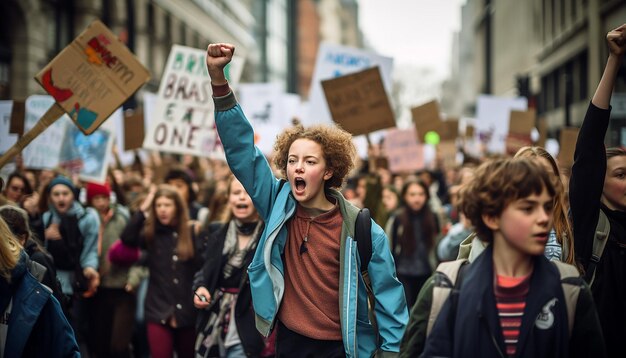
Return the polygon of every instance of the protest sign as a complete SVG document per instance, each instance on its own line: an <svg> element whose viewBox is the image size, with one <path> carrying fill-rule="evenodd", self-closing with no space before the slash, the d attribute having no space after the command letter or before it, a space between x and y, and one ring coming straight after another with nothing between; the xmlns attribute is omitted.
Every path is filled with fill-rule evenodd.
<svg viewBox="0 0 626 358"><path fill-rule="evenodd" d="M122 116L123 126L123 133L117 137L120 138L120 144L123 144L122 151L129 151L141 148L142 146L145 135L144 118L144 113L142 109L138 109L131 114Z"/></svg>
<svg viewBox="0 0 626 358"><path fill-rule="evenodd" d="M17 140L17 134L11 134L10 129L12 108L14 104L14 101L4 100L0 102L0 154L6 152Z"/></svg>
<svg viewBox="0 0 626 358"><path fill-rule="evenodd" d="M378 130L395 126L395 120L390 103L384 88L378 66L355 73L328 80L322 81L323 89L334 121L340 124L342 128L354 135L366 134Z"/></svg>
<svg viewBox="0 0 626 358"><path fill-rule="evenodd" d="M61 118L55 121L42 133L32 140L32 142L22 150L22 156L25 167L33 169L51 169L57 167L59 163L59 156L67 125L72 125L71 120L67 114L63 114ZM25 120L24 129L28 132L40 122L40 118L51 108L56 106L54 98L47 95L32 95L26 99L25 106Z"/></svg>
<svg viewBox="0 0 626 358"><path fill-rule="evenodd" d="M573 127L565 127L561 129L559 142L560 148L559 152L558 157L559 166L567 169L571 167L574 161L574 153L578 136L579 128Z"/></svg>
<svg viewBox="0 0 626 358"><path fill-rule="evenodd" d="M111 118L90 135L86 135L74 125L66 124L64 136L59 155L59 166L65 169L70 173L74 174L78 174L80 179L84 181L103 183L106 181L107 170L112 157L112 148L114 140L114 129L116 120ZM121 116L123 111L117 110L111 116Z"/></svg>
<svg viewBox="0 0 626 358"><path fill-rule="evenodd" d="M279 84L275 83L248 83L239 85L238 93L240 102L246 116L251 123L254 129L255 143L260 150L267 155L271 154L276 137L283 129L291 126L291 120L285 114L285 109L283 103L283 97L284 93Z"/></svg>
<svg viewBox="0 0 626 358"><path fill-rule="evenodd" d="M30 131L20 138L12 148L0 158L0 167L13 156L17 154L35 138L59 118L64 112L68 113L74 122L83 133L88 134L93 133L115 109L119 107L149 79L149 73L115 35L102 23L96 20L53 59L35 78L50 95L54 98L55 102Z"/></svg>
<svg viewBox="0 0 626 358"><path fill-rule="evenodd" d="M519 111L513 110L510 112L509 131L505 142L506 146L506 152L511 155L513 155L521 148L525 146L531 146L532 144L531 133L535 125L535 121L536 117L534 108L527 111Z"/></svg>
<svg viewBox="0 0 626 358"><path fill-rule="evenodd" d="M143 143L144 148L166 152L202 156L206 156L222 150L215 126L211 84L206 67L205 60L206 54L204 50L174 45L170 52L158 92L154 113L149 119L150 125Z"/></svg>
<svg viewBox="0 0 626 358"><path fill-rule="evenodd" d="M391 74L393 65L393 59L389 57L384 57L374 53L360 49L350 47L331 44L323 42L318 49L314 72L312 78L309 94L309 104L307 113L301 120L304 125L308 125L320 123L333 124L332 117L326 101L321 83L324 80L335 78L379 65L383 84L386 91L390 93L392 82Z"/></svg>
<svg viewBox="0 0 626 358"><path fill-rule="evenodd" d="M513 98L508 98L484 95L479 95L477 102L477 116L474 124L475 128L475 138L482 143L486 145L486 151L490 153L499 153L504 154L506 151L506 140L509 130L509 118L511 110L516 110L523 111L527 110L527 99L523 97Z"/></svg>
<svg viewBox="0 0 626 358"><path fill-rule="evenodd" d="M104 24L99 21L94 21L88 28L54 58L35 78L44 88L69 115L83 133L88 134L92 133L120 106L149 79L149 72Z"/></svg>
<svg viewBox="0 0 626 358"><path fill-rule="evenodd" d="M9 133L16 134L19 136L22 136L24 132L25 112L25 101L21 100L14 100L11 110L10 123Z"/></svg>
<svg viewBox="0 0 626 358"><path fill-rule="evenodd" d="M444 168L448 169L457 167L457 152L458 154L457 147L455 141L451 141L447 140L448 141L443 141L438 144L436 148L438 157L442 161Z"/></svg>
<svg viewBox="0 0 626 358"><path fill-rule="evenodd" d="M454 141L458 138L459 123L458 119L454 119L450 118L441 122L440 127L439 135L442 142L447 141Z"/></svg>
<svg viewBox="0 0 626 358"><path fill-rule="evenodd" d="M400 129L394 128L388 130L384 141L383 148L388 160L388 169L393 173L410 173L424 168L424 150L423 145L418 143L415 128L405 129Z"/></svg>
<svg viewBox="0 0 626 358"><path fill-rule="evenodd" d="M431 131L439 133L441 130L441 121L438 104L436 100L431 101L411 109L412 116L420 142L424 142L425 134Z"/></svg>

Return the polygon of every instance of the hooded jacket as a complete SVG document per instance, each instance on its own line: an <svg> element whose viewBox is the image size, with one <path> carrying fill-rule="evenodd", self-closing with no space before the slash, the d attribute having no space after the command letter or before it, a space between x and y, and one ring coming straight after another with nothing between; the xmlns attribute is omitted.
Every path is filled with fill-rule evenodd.
<svg viewBox="0 0 626 358"><path fill-rule="evenodd" d="M266 224L252 262L248 268L257 328L262 335L268 336L274 326L284 293L284 264L281 257L288 237L287 223L295 213L297 202L291 193L290 182L282 183L276 179L264 155L254 145L254 132L232 92L222 97L214 97L216 112L216 124L229 166L251 197L255 207ZM339 309L342 334L346 357L371 357L378 348L382 355L397 353L408 318L408 314L402 284L396 279L395 266L384 231L372 221L372 256L368 269L375 298L375 311L380 339L376 342L376 334L368 317L367 295L364 282L359 272L358 250L354 236L355 223L359 209L351 204L336 190L328 189L326 193L337 201L343 220L340 245Z"/></svg>

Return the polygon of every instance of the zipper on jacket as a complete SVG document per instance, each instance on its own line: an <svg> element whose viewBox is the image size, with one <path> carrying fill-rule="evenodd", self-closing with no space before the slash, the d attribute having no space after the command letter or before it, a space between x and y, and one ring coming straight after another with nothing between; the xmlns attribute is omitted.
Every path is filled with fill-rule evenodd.
<svg viewBox="0 0 626 358"><path fill-rule="evenodd" d="M481 313L483 312L479 312L479 320L484 323L491 338L492 342L494 345L500 357L504 358L506 357L502 352L496 339L495 336L491 330L489 325L487 321L486 322L486 317Z"/></svg>

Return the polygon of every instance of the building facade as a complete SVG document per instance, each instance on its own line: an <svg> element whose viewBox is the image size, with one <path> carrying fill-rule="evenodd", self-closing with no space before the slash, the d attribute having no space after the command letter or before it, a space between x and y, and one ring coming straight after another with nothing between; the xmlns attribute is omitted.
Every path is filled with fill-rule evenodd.
<svg viewBox="0 0 626 358"><path fill-rule="evenodd" d="M526 96L529 100L529 106L536 108L539 116L546 119L550 136L557 137L560 129L566 126L579 126L582 122L586 108L600 79L608 53L605 38L607 32L623 23L626 18L626 2L617 0L543 0L521 1L495 0L468 0L463 9L461 32L472 37L459 42L459 76L467 77L465 72L471 71L471 83L464 82L454 91L446 90L446 96L457 98L462 102L462 114L471 115L477 95L482 93L500 96ZM626 123L626 82L626 65L623 65L615 91L611 126L607 140L610 145L626 144L626 133L621 135L621 129ZM471 57L461 48L468 42L472 45ZM461 88L471 87L474 93L464 93Z"/></svg>

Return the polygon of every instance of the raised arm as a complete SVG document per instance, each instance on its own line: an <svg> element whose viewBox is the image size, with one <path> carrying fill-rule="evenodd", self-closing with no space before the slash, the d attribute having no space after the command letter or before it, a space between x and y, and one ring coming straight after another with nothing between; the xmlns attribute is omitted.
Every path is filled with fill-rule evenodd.
<svg viewBox="0 0 626 358"><path fill-rule="evenodd" d="M626 50L626 24L624 24L619 27L609 32L606 37L609 48L609 56L603 75L594 95L592 101L594 105L602 109L609 109L610 101L614 86L615 80Z"/></svg>
<svg viewBox="0 0 626 358"><path fill-rule="evenodd" d="M206 62L208 72L211 78L211 82L213 86L222 86L227 84L227 81L224 72L225 67L232 59L235 49L233 45L224 43L208 44Z"/></svg>

